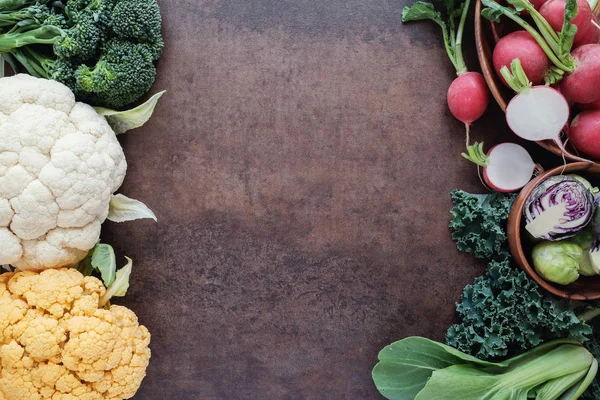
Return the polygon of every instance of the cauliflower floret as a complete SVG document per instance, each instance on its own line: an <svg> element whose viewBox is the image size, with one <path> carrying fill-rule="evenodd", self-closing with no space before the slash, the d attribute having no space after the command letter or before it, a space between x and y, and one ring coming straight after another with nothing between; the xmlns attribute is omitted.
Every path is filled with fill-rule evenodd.
<svg viewBox="0 0 600 400"><path fill-rule="evenodd" d="M29 271L0 274L0 400L39 400L46 399L75 400L119 400L133 397L145 376L150 357L150 334L144 326L140 326L135 313L125 307L112 306L108 309L99 309L99 299L105 292L104 285L95 277L84 277L76 269L49 269L40 273Z"/></svg>
<svg viewBox="0 0 600 400"><path fill-rule="evenodd" d="M123 151L108 123L91 106L76 102L73 93L65 86L57 82L21 74L0 80L0 264L11 264L21 270L56 268L71 265L81 260L99 239L101 223L107 218L111 196L122 184L127 167Z"/></svg>

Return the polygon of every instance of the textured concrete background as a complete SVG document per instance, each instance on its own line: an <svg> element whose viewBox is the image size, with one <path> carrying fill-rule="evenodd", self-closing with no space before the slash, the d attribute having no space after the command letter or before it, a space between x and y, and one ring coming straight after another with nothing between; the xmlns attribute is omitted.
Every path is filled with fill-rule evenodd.
<svg viewBox="0 0 600 400"><path fill-rule="evenodd" d="M401 26L401 0L162 0L166 45L155 90L167 89L151 123L123 139L130 169L121 191L150 205L160 221L105 225L102 239L135 260L133 282L124 304L132 307L152 333L153 354L148 374L136 400L246 399L379 399L369 374L383 345L409 335L423 335L440 341L454 318L454 305L464 285L483 272L483 265L457 252L448 231L451 188L482 192L473 166L461 159L464 129L448 112L444 97L454 73L444 51L439 28L427 22ZM491 105L488 115L473 126L474 136L491 144L507 131L497 106ZM477 69L471 34L465 44L469 66Z"/></svg>

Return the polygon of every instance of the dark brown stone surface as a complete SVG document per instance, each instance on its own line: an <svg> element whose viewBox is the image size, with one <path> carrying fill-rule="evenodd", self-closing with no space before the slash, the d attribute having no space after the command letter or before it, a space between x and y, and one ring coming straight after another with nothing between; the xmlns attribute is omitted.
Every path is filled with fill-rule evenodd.
<svg viewBox="0 0 600 400"><path fill-rule="evenodd" d="M448 231L451 188L482 192L474 168L459 157L464 145L464 129L448 112L444 95L454 75L435 25L427 22L401 26L402 0L162 0L166 46L155 90L167 89L151 123L122 139L130 167L121 192L148 203L160 221L105 225L102 239L135 260L133 280L128 296L119 303L132 307L152 333L153 354L148 374L136 398L141 400L246 399L379 399L369 375L379 350L387 343L409 335L424 335L440 341L454 317L454 305L464 285L483 272L483 265L456 251ZM492 144L499 135L509 135L496 105L491 106L488 115L473 126L474 136ZM472 37L466 42L469 66L476 69Z"/></svg>

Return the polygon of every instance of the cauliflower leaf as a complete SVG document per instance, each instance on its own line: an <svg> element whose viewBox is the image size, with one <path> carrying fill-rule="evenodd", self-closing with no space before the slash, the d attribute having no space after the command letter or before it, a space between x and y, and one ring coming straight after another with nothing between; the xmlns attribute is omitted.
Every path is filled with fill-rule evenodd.
<svg viewBox="0 0 600 400"><path fill-rule="evenodd" d="M157 218L150 208L143 203L137 200L129 198L121 194L112 195L109 205L109 211L107 219L113 222L117 222L117 223L130 221L140 219L153 219L156 223Z"/></svg>
<svg viewBox="0 0 600 400"><path fill-rule="evenodd" d="M130 130L138 128L144 125L151 117L160 97L167 91L162 91L152 96L152 97L142 104L132 109L124 111L113 110L102 107L94 107L98 114L105 117L107 121L117 135L125 133Z"/></svg>
<svg viewBox="0 0 600 400"><path fill-rule="evenodd" d="M100 301L100 305L103 306L113 297L124 297L129 287L129 280L132 270L132 266L133 264L130 258L126 257L128 263L122 268L116 272L116 278L112 284L108 288L105 294L101 297Z"/></svg>

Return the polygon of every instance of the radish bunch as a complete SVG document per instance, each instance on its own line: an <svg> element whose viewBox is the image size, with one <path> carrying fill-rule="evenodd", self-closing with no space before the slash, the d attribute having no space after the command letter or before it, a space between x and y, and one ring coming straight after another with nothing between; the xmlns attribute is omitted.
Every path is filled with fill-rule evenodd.
<svg viewBox="0 0 600 400"><path fill-rule="evenodd" d="M553 140L563 152L568 154L560 137L562 131L569 126L570 102L593 106L600 101L600 30L587 0L548 0L544 2L536 2L536 7L529 0L507 0L514 8L505 7L492 0L481 0L486 7L481 14L495 22L502 16L508 17L524 29L502 37L494 50L493 58L494 66L504 83L512 88L517 94L508 105L506 116L510 128L520 137L530 140ZM594 144L600 140L600 132L592 119L599 118L598 113L590 113L579 119L570 136L573 144L578 150L595 157L600 157L600 146ZM528 14L533 24L528 23L524 18L524 14ZM573 159L587 160L570 154Z"/></svg>
<svg viewBox="0 0 600 400"><path fill-rule="evenodd" d="M436 11L432 4L421 1L403 9L402 16L402 22L422 20L431 20L437 23L442 29L444 42L447 53L456 71L457 76L450 86L447 95L447 100L450 111L456 118L465 124L467 131L467 144L470 125L482 116L489 104L489 92L484 77L480 73L468 71L462 53L462 42L466 18L471 0L464 0L464 2L445 1L445 20L442 16L442 12Z"/></svg>

